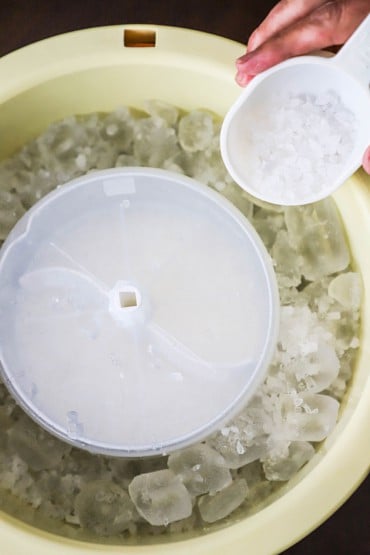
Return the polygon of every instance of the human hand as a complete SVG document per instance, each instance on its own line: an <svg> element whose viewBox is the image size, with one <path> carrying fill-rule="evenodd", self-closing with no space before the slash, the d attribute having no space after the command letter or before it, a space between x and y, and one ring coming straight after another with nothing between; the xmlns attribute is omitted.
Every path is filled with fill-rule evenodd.
<svg viewBox="0 0 370 555"><path fill-rule="evenodd" d="M291 57L306 54L315 50L335 45L342 45L352 34L370 12L370 0L281 0L271 11L262 23L251 35L247 45L247 53L239 58L236 63L237 67L236 81L241 86L245 86L259 73ZM366 172L370 174L370 146L366 151L363 158L363 166Z"/></svg>

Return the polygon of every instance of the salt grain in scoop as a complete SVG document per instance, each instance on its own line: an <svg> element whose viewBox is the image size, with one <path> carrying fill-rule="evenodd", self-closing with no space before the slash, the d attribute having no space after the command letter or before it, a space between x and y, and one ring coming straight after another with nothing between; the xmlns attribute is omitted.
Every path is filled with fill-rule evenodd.
<svg viewBox="0 0 370 555"><path fill-rule="evenodd" d="M291 204L298 203L303 198L308 198L327 188L340 172L354 147L356 123L354 114L349 111L335 92L328 91L319 95L282 92L276 95L268 105L264 104L261 110L255 111L248 121L249 134L246 141L248 152L249 182L254 186L258 185L259 190L264 197L273 199L282 198Z"/></svg>

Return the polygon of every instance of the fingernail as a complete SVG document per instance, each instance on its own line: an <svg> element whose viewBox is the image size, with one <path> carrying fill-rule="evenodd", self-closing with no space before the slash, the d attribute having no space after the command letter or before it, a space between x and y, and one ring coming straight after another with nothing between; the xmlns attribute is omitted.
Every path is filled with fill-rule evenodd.
<svg viewBox="0 0 370 555"><path fill-rule="evenodd" d="M236 62L236 66L239 67L246 64L250 60L251 56L251 53L247 53L237 59Z"/></svg>
<svg viewBox="0 0 370 555"><path fill-rule="evenodd" d="M235 79L238 85L242 87L244 87L252 80L254 76L252 75L247 74L243 72L237 72Z"/></svg>

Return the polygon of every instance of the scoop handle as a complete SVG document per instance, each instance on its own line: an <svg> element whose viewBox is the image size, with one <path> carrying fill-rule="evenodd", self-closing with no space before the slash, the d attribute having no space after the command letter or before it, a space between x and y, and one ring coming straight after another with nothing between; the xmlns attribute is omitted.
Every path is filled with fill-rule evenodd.
<svg viewBox="0 0 370 555"><path fill-rule="evenodd" d="M362 83L367 88L369 87L370 79L370 13L352 35L336 56L331 60Z"/></svg>

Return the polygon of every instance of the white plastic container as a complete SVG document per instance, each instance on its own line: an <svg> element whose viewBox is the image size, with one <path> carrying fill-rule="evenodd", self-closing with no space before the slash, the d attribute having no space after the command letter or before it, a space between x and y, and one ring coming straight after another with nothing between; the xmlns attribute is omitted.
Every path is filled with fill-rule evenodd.
<svg viewBox="0 0 370 555"><path fill-rule="evenodd" d="M16 224L0 252L1 365L5 381L15 397L32 418L62 439L78 447L109 455L136 457L166 453L196 443L218 429L239 412L263 380L275 349L279 317L279 296L272 262L261 240L247 219L221 195L185 176L153 168L116 168L92 173L61 186L39 201Z"/></svg>

